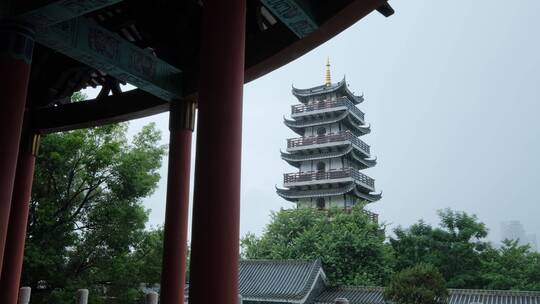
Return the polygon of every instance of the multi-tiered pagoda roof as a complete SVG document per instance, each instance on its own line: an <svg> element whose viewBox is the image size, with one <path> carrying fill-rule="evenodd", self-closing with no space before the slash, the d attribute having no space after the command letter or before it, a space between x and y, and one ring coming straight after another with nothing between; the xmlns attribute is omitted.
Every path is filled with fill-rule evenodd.
<svg viewBox="0 0 540 304"><path fill-rule="evenodd" d="M306 89L293 88L292 93L301 103L291 107L291 119L284 119L285 125L302 137L288 139L286 151L281 153L281 157L291 165L298 168L298 172L285 174L283 183L284 189L277 188L278 194L285 199L297 203L299 207L315 207L319 208L340 207L349 208L360 200L371 202L381 199L381 194L376 192L374 179L359 171L375 166L376 158L372 156L370 146L358 137L370 133L370 126L365 121L365 114L356 106L364 101L363 95L358 96L351 92L345 79L336 83L331 83L328 69L326 84Z"/></svg>
<svg viewBox="0 0 540 304"><path fill-rule="evenodd" d="M350 99L355 105L360 103L364 101L363 96L357 96L352 92L348 89L345 76L342 81L332 84L332 83L328 85L326 84L311 88L305 89L299 89L293 87L292 92L294 96L298 98L301 103L306 103L308 98L314 96L318 94L324 94L336 92L350 98Z"/></svg>

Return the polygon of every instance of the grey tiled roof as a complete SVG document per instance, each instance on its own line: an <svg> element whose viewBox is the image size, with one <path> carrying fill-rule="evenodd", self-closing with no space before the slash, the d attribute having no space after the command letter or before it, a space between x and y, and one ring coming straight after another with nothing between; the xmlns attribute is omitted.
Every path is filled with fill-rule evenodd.
<svg viewBox="0 0 540 304"><path fill-rule="evenodd" d="M526 291L493 290L476 290L452 289L450 291L451 296L448 304L474 304L478 303L485 304L540 304L540 292Z"/></svg>
<svg viewBox="0 0 540 304"><path fill-rule="evenodd" d="M383 288L379 287L336 287L332 288L328 288L324 291L321 294L315 301L316 304L320 304L333 303L336 298L347 298L351 304L380 304L385 303L383 296Z"/></svg>
<svg viewBox="0 0 540 304"><path fill-rule="evenodd" d="M540 292L499 290L449 289L450 297L448 304L540 304ZM333 304L336 298L347 298L351 304L380 304L385 303L383 296L383 288L379 287L345 287L343 288L327 288L315 301L316 304Z"/></svg>
<svg viewBox="0 0 540 304"><path fill-rule="evenodd" d="M334 304L336 298L347 298L350 304L391 304L383 299L383 287L327 287L326 279L319 260L311 261L287 260L240 260L239 291L245 304L280 304L293 302L307 304ZM540 304L540 292L526 291L449 289L450 297L447 304ZM316 282L321 288L312 289ZM185 300L187 304L188 294L187 287Z"/></svg>
<svg viewBox="0 0 540 304"><path fill-rule="evenodd" d="M241 260L240 265L239 286L241 294L244 300L263 299L281 299L298 300L307 296L319 272L322 271L320 260L312 261L284 260Z"/></svg>

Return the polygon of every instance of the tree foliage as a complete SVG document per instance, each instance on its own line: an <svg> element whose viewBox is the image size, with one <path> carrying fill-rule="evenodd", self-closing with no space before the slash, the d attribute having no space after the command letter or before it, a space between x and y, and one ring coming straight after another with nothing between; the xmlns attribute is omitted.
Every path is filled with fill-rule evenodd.
<svg viewBox="0 0 540 304"><path fill-rule="evenodd" d="M517 240L505 240L501 248L497 249L489 248L483 256L482 263L483 273L482 277L485 284L484 288L504 290L504 289L525 290L540 290L540 254L536 252L531 252L529 245L519 245Z"/></svg>
<svg viewBox="0 0 540 304"><path fill-rule="evenodd" d="M305 209L283 210L272 214L272 220L267 226L263 235L259 239L250 233L242 239L243 257L250 259L299 259L304 260L321 259L325 271L332 283L347 285L382 285L390 278L392 268L390 248L384 244L384 230L382 226L372 222L363 211L363 206L359 204L353 208L351 212L336 209L328 211L321 211L313 209Z"/></svg>
<svg viewBox="0 0 540 304"><path fill-rule="evenodd" d="M128 142L127 135L127 124L117 124L94 128L47 135L43 138L37 162L33 188L23 275L24 284L33 288L33 303L57 303L72 302L72 291L78 288L97 288L107 285L108 295L128 301L136 296L136 287L145 274L144 280L159 280L154 271L145 270L144 274L138 271L136 260L144 260L148 254L158 257L159 253L146 250L153 243L159 242L159 232L144 232L148 215L140 201L153 192L160 177L158 171L166 148L159 144L161 134L152 123L146 126Z"/></svg>
<svg viewBox="0 0 540 304"><path fill-rule="evenodd" d="M384 295L385 299L397 304L442 304L446 303L449 295L448 291L445 286L445 281L442 275L433 265L420 263L412 267L406 268L396 273L392 278L390 282L384 291Z"/></svg>
<svg viewBox="0 0 540 304"><path fill-rule="evenodd" d="M389 239L395 254L397 271L413 266L419 263L430 263L440 271L447 282L447 287L458 288L482 288L484 284L482 277L482 254L489 248L488 243L483 240L487 235L487 228L475 216L471 216L463 212L458 212L447 209L438 212L440 219L440 226L435 228L421 221L406 229L398 228L394 230L395 236Z"/></svg>
<svg viewBox="0 0 540 304"><path fill-rule="evenodd" d="M383 227L371 222L362 211L363 206L357 205L351 213L339 210L322 211L311 209L282 210L272 214L271 221L260 238L248 233L242 240L243 257L250 259L320 259L331 283L339 285L385 285L392 274L403 272L409 276L412 270L419 271L433 268L441 274L447 288L485 289L540 290L540 253L532 252L528 246L520 246L517 241L505 241L502 247L496 248L486 241L489 232L486 227L476 216L448 209L438 211L440 222L439 227L434 227L421 220L407 228L397 227L386 244Z"/></svg>

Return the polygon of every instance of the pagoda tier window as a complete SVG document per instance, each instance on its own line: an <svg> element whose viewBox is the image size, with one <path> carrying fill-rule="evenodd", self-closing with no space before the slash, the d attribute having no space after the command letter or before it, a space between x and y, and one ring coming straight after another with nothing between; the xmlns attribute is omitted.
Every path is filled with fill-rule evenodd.
<svg viewBox="0 0 540 304"><path fill-rule="evenodd" d="M326 128L324 127L318 127L316 133L317 131L317 136L324 136L326 133Z"/></svg>

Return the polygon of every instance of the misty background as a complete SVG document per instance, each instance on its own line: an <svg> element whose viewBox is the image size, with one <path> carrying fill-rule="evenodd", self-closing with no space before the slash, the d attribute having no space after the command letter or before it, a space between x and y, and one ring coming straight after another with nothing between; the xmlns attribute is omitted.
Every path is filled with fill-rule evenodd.
<svg viewBox="0 0 540 304"><path fill-rule="evenodd" d="M244 91L243 148L241 203L241 235L250 232L260 235L270 218L271 211L296 207L276 195L274 186L281 186L283 173L297 171L280 158L280 149L285 149L286 138L298 137L283 124L283 116L290 116L290 106L299 102L291 95L291 86L306 88L323 84L326 58L330 57L333 83L341 80L345 75L352 91L365 94L365 102L359 105L372 129L372 133L361 138L372 147L372 154L378 158L378 165L364 172L376 180L376 188L383 191L383 199L368 206L391 228L400 225L407 226L421 219L433 224L439 222L435 210L449 208L475 214L490 228L489 240L498 241L500 236L500 223L509 220L520 220L527 233L540 234L539 210L540 180L539 72L540 68L539 1L525 0L510 2L499 0L455 1L402 0L389 2L397 12L388 19L374 12L336 37L299 59L246 85ZM143 202L151 210L150 225L162 225L164 220L167 166L165 157L158 190ZM146 123L155 122L163 132L163 143L168 143L168 112L130 122L130 133L134 134ZM94 96L96 91L86 90L88 96Z"/></svg>

